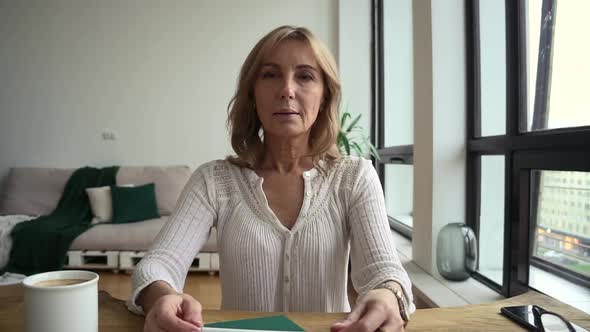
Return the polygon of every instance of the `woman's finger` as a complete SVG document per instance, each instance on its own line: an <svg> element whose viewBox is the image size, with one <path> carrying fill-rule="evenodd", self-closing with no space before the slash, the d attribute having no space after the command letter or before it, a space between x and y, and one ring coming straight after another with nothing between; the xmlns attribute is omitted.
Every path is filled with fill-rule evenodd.
<svg viewBox="0 0 590 332"><path fill-rule="evenodd" d="M360 318L363 314L365 310L365 307L366 303L364 302L359 302L355 307L348 316L347 315L346 321L350 321L355 322L360 319Z"/></svg>
<svg viewBox="0 0 590 332"><path fill-rule="evenodd" d="M200 303L189 295L183 295L183 301L181 307L183 314L183 319L188 322L193 324L198 327L203 327L202 311L202 307Z"/></svg>
<svg viewBox="0 0 590 332"><path fill-rule="evenodd" d="M188 322L187 322L173 314L169 312L162 312L161 314L155 317L156 325L159 327L164 329L168 331L183 332L190 332L199 331L200 328Z"/></svg>
<svg viewBox="0 0 590 332"><path fill-rule="evenodd" d="M341 331L349 326L360 318L363 313L364 309L365 311L365 306L364 302L359 302L351 312L346 318L347 319L337 322L333 323L331 327L331 332L337 332Z"/></svg>
<svg viewBox="0 0 590 332"><path fill-rule="evenodd" d="M331 327L330 332L339 332L351 325L353 322L353 321L346 319L346 320L333 323Z"/></svg>
<svg viewBox="0 0 590 332"><path fill-rule="evenodd" d="M150 324L145 324L144 328L144 332L167 332L167 331L159 327L155 324L153 322Z"/></svg>
<svg viewBox="0 0 590 332"><path fill-rule="evenodd" d="M388 317L387 313L384 309L377 308L374 306L369 306L361 318L355 322L348 327L341 331L344 332L360 331L363 332L374 332L385 323Z"/></svg>
<svg viewBox="0 0 590 332"><path fill-rule="evenodd" d="M380 327L379 330L383 332L403 332L405 331L404 327L404 323L403 320L390 320Z"/></svg>

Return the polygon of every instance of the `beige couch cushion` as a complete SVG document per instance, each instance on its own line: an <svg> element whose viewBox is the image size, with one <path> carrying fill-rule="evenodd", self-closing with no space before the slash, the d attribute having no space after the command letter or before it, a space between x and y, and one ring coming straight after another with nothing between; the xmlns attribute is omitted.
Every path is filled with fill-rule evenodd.
<svg viewBox="0 0 590 332"><path fill-rule="evenodd" d="M191 169L187 166L166 166L162 167L152 166L145 167L129 166L125 166L118 171L117 178L117 185L123 185L130 184L137 185L141 185L149 183L155 183L156 196L159 213L163 217L171 214L180 195L185 185L188 181L191 175Z"/></svg>
<svg viewBox="0 0 590 332"><path fill-rule="evenodd" d="M21 167L23 168L12 168L9 173L2 199L0 202L0 215L16 214L33 215L45 215L50 213L55 209L63 191L66 183L75 169L39 168Z"/></svg>
<svg viewBox="0 0 590 332"><path fill-rule="evenodd" d="M162 227L168 219L168 217L162 217L160 218L135 223L119 224L100 224L93 227L76 238L70 247L70 250L108 250L131 251L144 251L148 250ZM216 233L215 227L213 228L207 242L200 252L217 252Z"/></svg>

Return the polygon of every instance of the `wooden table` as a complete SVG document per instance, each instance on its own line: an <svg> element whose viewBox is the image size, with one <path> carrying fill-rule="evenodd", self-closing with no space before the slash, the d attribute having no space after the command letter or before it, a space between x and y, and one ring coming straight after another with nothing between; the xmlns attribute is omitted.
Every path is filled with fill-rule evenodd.
<svg viewBox="0 0 590 332"><path fill-rule="evenodd" d="M499 313L501 307L511 305L537 304L549 310L560 313L577 324L590 330L590 315L554 299L539 293L532 291L522 295L491 303L459 307L427 309L419 310L412 315L407 331L525 331ZM100 291L99 296L99 323L101 332L142 331L143 317L136 316L127 310L123 301L113 298L108 293ZM0 286L0 332L18 332L24 330L24 312L23 293L21 286ZM344 318L346 314L310 313L286 313L287 316L308 331L329 331L329 327L334 321ZM207 323L213 322L274 315L278 313L240 312L209 310L205 310L202 315Z"/></svg>

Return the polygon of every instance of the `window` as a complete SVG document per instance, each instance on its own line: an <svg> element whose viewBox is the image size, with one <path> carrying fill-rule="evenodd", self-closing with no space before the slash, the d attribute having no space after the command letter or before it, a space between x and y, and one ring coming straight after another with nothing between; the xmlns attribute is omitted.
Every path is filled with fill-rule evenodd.
<svg viewBox="0 0 590 332"><path fill-rule="evenodd" d="M387 210L391 227L407 237L411 237L413 214L413 143L414 139L413 124L414 104L413 81L413 37L412 0L399 0L393 1L373 0L373 36L374 44L373 93L372 132L381 159L375 163L383 186Z"/></svg>
<svg viewBox="0 0 590 332"><path fill-rule="evenodd" d="M479 238L480 261L474 277L506 296L518 295L532 287L544 291L540 278L530 274L540 271L571 281L584 287L590 287L590 159L590 108L586 97L587 79L590 75L590 45L581 45L579 37L590 32L585 13L590 9L590 2L583 0L556 1L552 0L467 0L468 68L467 179L466 216Z"/></svg>
<svg viewBox="0 0 590 332"><path fill-rule="evenodd" d="M502 284L503 256L497 254L503 250L504 226L504 182L498 179L504 179L504 171L505 157L501 155L485 155L480 157L481 173L481 194L480 217L480 234L486 234L486 236L479 237L480 254L479 261L479 272L488 278L499 284Z"/></svg>
<svg viewBox="0 0 590 332"><path fill-rule="evenodd" d="M590 277L590 235L588 231L588 225L584 223L590 213L578 208L572 208L579 205L561 206L550 199L551 197L559 194L559 187L553 185L552 179L563 177L570 177L578 180L576 185L569 186L574 193L590 191L590 186L581 186L582 181L590 177L590 172L553 171L543 170L531 170L531 179L539 179L537 195L533 201L538 205L531 207L537 211L556 206L563 210L563 215L557 223L555 219L548 218L547 214L543 213L536 214L536 220L532 220L534 226L532 258L531 263L536 266L544 266L566 271L575 275L579 274L583 277ZM579 203L585 198L579 198Z"/></svg>

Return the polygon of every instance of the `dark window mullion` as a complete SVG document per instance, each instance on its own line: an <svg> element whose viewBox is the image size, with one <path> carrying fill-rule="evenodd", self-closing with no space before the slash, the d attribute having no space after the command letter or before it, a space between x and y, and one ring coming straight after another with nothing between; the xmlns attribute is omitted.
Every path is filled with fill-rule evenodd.
<svg viewBox="0 0 590 332"><path fill-rule="evenodd" d="M510 265L505 267L505 278L508 273L509 279L507 296L513 296L525 293L529 290L530 241L531 237L529 232L530 228L529 212L530 210L530 172L522 167L522 158L519 156L514 159L509 171L512 179L512 186L509 188L511 199L510 219L506 224L509 229L508 253L504 255L509 257Z"/></svg>
<svg viewBox="0 0 590 332"><path fill-rule="evenodd" d="M385 92L384 85L384 31L383 5L383 0L376 0L377 10L376 14L377 18L377 35L378 41L377 54L377 98L378 122L378 133L377 137L378 141L377 147L380 148L384 147L385 133L384 115L385 111L385 107L384 96Z"/></svg>
<svg viewBox="0 0 590 332"><path fill-rule="evenodd" d="M371 22L372 26L371 51L371 89L372 93L371 98L371 115L370 138L373 145L378 147L378 134L379 136L377 125L379 121L378 108L378 97L375 92L379 83L376 79L377 77L379 68L377 64L377 47L379 47L379 43L377 39L379 35L378 30L380 26L377 21L377 13L378 7L376 3L378 0L372 0ZM374 166L375 166L380 177L382 173L378 170L378 162L372 157Z"/></svg>
<svg viewBox="0 0 590 332"><path fill-rule="evenodd" d="M467 92L467 118L466 135L468 142L481 135L481 78L480 39L479 0L469 0L465 2L466 6L466 50L467 68L466 72ZM481 167L480 158L477 154L468 152L466 156L466 198L465 196L467 225L471 227L479 238L480 201L482 197L479 189L481 185ZM484 277L475 271L474 278L478 275ZM488 284L486 281L480 280L489 285L495 285L495 283ZM478 263L476 270L479 270L479 260ZM478 252L480 252L479 244L478 240Z"/></svg>
<svg viewBox="0 0 590 332"><path fill-rule="evenodd" d="M590 126L580 127L538 132L532 132L515 136L508 136L504 135L483 137L467 141L467 147L469 151L485 154L500 154L508 151L519 150L542 149L579 148L583 148L587 147L590 140Z"/></svg>
<svg viewBox="0 0 590 332"><path fill-rule="evenodd" d="M383 32L383 0L372 0L373 47L373 54L372 61L373 73L372 84L373 88L372 92L373 96L373 117L372 121L373 125L373 141L377 149L383 148L384 142L384 126L383 122L384 116L384 89L383 84L384 80L383 59L383 45L384 41ZM384 174L384 167L381 162L375 161L376 170L383 189L385 181Z"/></svg>
<svg viewBox="0 0 590 332"><path fill-rule="evenodd" d="M397 146L395 146L385 147L377 150L381 154L413 154L413 145L401 145Z"/></svg>
<svg viewBox="0 0 590 332"><path fill-rule="evenodd" d="M526 277L525 287L528 282L528 267L525 272L518 268L524 264L528 265L528 249L525 254L519 249L519 245L523 245L522 241L524 234L521 233L524 228L518 227L519 199L523 200L521 194L530 194L517 191L519 181L524 181L519 173L513 171L513 150L517 137L520 133L520 113L527 98L526 93L526 68L523 64L524 55L522 51L524 32L520 23L523 17L525 5L524 0L505 0L506 18L506 139L504 149L505 157L504 206L505 210L504 217L504 253L502 294L507 297L523 293L525 288L519 281Z"/></svg>

